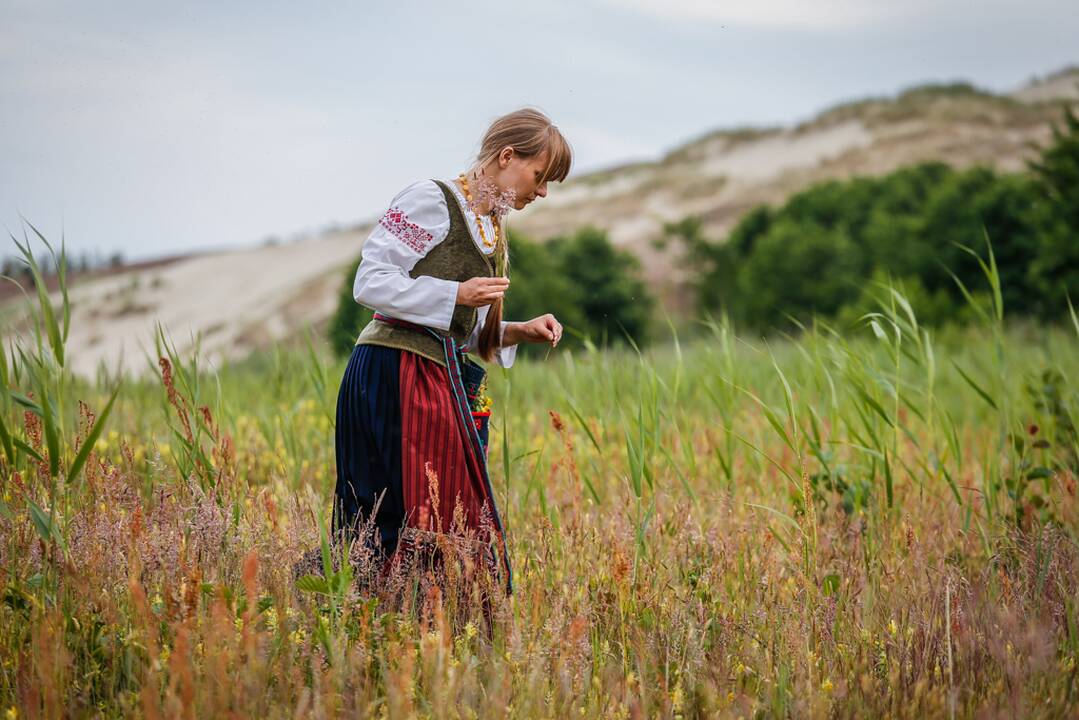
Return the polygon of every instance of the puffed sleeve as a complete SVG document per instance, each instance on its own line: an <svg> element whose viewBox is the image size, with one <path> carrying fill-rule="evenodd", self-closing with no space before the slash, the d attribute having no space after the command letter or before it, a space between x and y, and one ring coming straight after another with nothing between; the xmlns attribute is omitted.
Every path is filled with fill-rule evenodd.
<svg viewBox="0 0 1079 720"><path fill-rule="evenodd" d="M490 306L483 306L478 309L476 325L467 341L465 348L466 352L473 352L478 346L479 336L486 319ZM508 346L501 346L495 357L496 363L502 367L509 368L514 364L517 348L516 344ZM508 321L502 321L500 328L500 344L505 331Z"/></svg>
<svg viewBox="0 0 1079 720"><path fill-rule="evenodd" d="M450 221L444 193L432 179L412 184L397 195L364 243L353 289L354 298L359 303L391 317L444 330L449 330L456 303L459 282L424 276L412 278L408 275L419 260L448 235Z"/></svg>

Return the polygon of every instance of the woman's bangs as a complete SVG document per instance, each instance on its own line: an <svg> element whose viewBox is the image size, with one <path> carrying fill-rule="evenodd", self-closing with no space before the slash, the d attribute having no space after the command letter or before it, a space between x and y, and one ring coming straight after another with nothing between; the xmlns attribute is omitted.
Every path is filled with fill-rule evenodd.
<svg viewBox="0 0 1079 720"><path fill-rule="evenodd" d="M548 158L547 166L544 171L542 181L552 180L561 183L569 174L572 162L572 151L569 145L557 128L550 125L547 144Z"/></svg>

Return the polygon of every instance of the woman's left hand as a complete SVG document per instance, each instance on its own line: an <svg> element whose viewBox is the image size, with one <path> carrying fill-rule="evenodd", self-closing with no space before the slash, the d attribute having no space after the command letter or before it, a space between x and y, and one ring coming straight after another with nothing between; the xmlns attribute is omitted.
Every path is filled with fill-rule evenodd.
<svg viewBox="0 0 1079 720"><path fill-rule="evenodd" d="M503 340L504 345L510 345L522 342L542 343L547 342L551 343L552 347L556 347L562 336L563 327L552 314L547 313L526 322L514 323L507 327Z"/></svg>

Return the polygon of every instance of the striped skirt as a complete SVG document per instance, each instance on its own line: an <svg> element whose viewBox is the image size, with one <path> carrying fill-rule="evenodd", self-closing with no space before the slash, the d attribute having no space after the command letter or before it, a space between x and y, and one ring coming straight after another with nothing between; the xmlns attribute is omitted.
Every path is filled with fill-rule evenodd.
<svg viewBox="0 0 1079 720"><path fill-rule="evenodd" d="M373 523L374 534L364 534L363 541L384 558L385 569L402 553L415 551L416 539L435 534L470 537L486 550L487 560L494 565L496 552L505 560L504 539L487 475L485 452L477 451L474 430L465 425L446 368L415 353L363 343L354 347L341 383L337 407L336 438L337 478L334 509L334 529L353 531L362 523Z"/></svg>

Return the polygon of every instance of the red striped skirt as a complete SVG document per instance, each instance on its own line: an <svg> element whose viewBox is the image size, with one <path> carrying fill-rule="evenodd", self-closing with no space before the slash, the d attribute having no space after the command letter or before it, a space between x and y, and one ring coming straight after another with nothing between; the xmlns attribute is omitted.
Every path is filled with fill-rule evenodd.
<svg viewBox="0 0 1079 720"><path fill-rule="evenodd" d="M407 351L366 344L356 346L346 367L338 397L336 437L337 473L334 515L334 528L350 530L373 521L374 531L366 540L384 557L384 569L389 569L396 561L437 540L452 539L455 544L480 548L488 565L500 566L495 557L506 552L486 471L486 458L479 452L459 407L447 367Z"/></svg>

